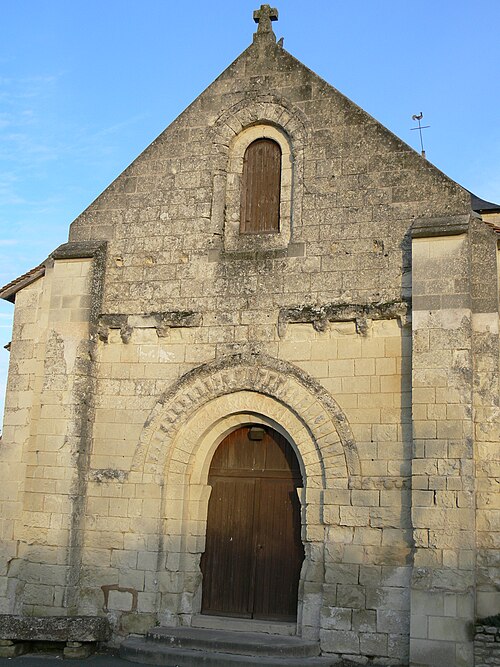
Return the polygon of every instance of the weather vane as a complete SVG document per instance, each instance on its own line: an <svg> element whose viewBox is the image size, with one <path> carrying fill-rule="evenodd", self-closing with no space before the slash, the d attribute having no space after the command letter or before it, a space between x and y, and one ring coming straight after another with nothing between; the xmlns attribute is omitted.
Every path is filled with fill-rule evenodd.
<svg viewBox="0 0 500 667"><path fill-rule="evenodd" d="M421 121L423 117L423 112L420 112L420 114L414 114L411 119L418 121L418 127L412 128L410 129L413 130L419 130L421 149L421 153L422 157L426 158L426 154L423 145L422 129L425 129L430 127L430 125L426 126L421 126Z"/></svg>

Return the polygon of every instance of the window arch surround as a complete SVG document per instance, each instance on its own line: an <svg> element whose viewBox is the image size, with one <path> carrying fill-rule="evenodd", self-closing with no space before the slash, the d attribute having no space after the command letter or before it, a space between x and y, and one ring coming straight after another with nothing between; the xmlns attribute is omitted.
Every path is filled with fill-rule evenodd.
<svg viewBox="0 0 500 667"><path fill-rule="evenodd" d="M302 225L302 214L304 183L304 151L311 130L309 120L305 113L283 96L274 94L263 94L253 96L243 95L215 119L211 131L213 150L213 189L211 218L214 228L222 231L222 252L240 253L277 250L289 252L293 243L300 241L300 229ZM238 169L238 153L241 158L241 169L244 150L253 139L247 139L247 133L253 132L260 128L260 136L269 136L278 142L282 150L282 172L280 208L280 234L259 234L247 235L239 233L239 218L241 173ZM283 189L287 187L287 178L289 190L288 213L284 204ZM214 249L213 256L220 252Z"/></svg>

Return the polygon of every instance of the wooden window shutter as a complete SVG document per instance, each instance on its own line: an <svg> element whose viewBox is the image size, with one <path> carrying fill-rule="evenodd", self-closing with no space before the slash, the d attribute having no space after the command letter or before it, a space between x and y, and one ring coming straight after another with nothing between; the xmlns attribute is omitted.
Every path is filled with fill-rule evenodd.
<svg viewBox="0 0 500 667"><path fill-rule="evenodd" d="M278 143L270 139L262 138L253 142L247 147L244 158L241 193L240 232L244 234L261 233L279 233L280 190L281 186L281 149Z"/></svg>

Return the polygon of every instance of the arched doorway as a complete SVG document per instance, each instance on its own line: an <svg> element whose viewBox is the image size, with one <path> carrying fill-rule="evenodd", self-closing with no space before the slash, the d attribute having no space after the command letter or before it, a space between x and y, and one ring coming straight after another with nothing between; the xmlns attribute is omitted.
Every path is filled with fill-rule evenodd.
<svg viewBox="0 0 500 667"><path fill-rule="evenodd" d="M215 452L210 468L208 482L212 489L208 508L206 546L201 562L203 578L202 613L262 619L292 620L296 618L298 585L304 550L300 535L300 506L296 490L303 485L297 457L287 440L272 428L260 424L240 427L225 438Z"/></svg>

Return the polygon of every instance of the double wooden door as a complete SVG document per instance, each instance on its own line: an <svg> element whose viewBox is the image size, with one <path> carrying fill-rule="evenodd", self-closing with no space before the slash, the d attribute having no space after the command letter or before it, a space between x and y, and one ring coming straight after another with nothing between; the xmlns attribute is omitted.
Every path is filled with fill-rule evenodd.
<svg viewBox="0 0 500 667"><path fill-rule="evenodd" d="M231 433L219 446L212 461L208 482L212 487L208 510L206 548L201 564L203 579L202 613L265 619L290 620L296 618L298 584L304 552L300 536L300 507L296 490L302 483L298 462L293 450L285 438L272 429L246 426Z"/></svg>

